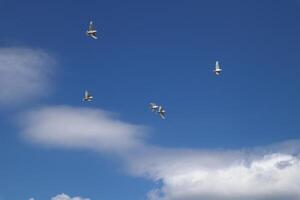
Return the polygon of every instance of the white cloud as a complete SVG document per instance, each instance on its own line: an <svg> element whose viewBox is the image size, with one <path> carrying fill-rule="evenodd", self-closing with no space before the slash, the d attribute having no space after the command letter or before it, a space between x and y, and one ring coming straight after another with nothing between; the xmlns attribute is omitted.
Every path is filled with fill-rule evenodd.
<svg viewBox="0 0 300 200"><path fill-rule="evenodd" d="M236 151L201 151L151 148L142 153L143 155L131 158L129 163L132 173L141 176L149 178L160 185L148 193L149 200L253 200L277 200L281 199L290 200L300 200L300 173L299 142L295 142L269 147Z"/></svg>
<svg viewBox="0 0 300 200"><path fill-rule="evenodd" d="M47 53L43 51L38 49L24 48L0 48L0 104L7 105L19 103L32 99L36 97L44 95L49 87L49 77L53 71L52 67L55 63L54 59L50 57Z"/></svg>
<svg viewBox="0 0 300 200"><path fill-rule="evenodd" d="M132 175L144 177L158 184L148 195L149 200L283 200L300 200L300 141L292 141L269 146L238 150L221 150L177 149L163 148L147 145L143 139L144 127L127 123L116 119L113 115L99 109L80 108L64 106L54 106L41 108L23 115L22 119L24 136L31 141L36 143L60 147L89 149L104 152L115 152L122 156L128 166L128 170Z"/></svg>
<svg viewBox="0 0 300 200"><path fill-rule="evenodd" d="M91 200L89 198L75 197L71 198L71 197L65 194L60 194L56 196L51 198L51 200Z"/></svg>
<svg viewBox="0 0 300 200"><path fill-rule="evenodd" d="M141 145L141 138L143 135L144 127L123 122L115 118L112 114L99 109L79 108L64 106L54 106L52 107L45 107L28 113L22 116L21 119L23 127L23 133L26 138L33 142L53 146L69 148L82 148L100 151L119 152L124 152Z"/></svg>

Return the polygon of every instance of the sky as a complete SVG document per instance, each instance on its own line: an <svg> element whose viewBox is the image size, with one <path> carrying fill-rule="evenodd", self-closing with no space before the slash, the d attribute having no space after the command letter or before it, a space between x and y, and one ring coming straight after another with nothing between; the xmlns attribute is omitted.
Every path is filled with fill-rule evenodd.
<svg viewBox="0 0 300 200"><path fill-rule="evenodd" d="M299 90L300 18L300 0L283 0L241 1L237 0L169 1L120 0L100 1L35 1L0 0L0 118L0 200L188 200L300 200L300 179ZM149 110L150 101L163 105L167 112L167 119L163 120ZM93 21L98 31L98 40L91 39L85 34L89 21ZM91 90L95 101L88 103L82 102L84 90ZM214 76L213 69L217 59L223 70L221 76Z"/></svg>

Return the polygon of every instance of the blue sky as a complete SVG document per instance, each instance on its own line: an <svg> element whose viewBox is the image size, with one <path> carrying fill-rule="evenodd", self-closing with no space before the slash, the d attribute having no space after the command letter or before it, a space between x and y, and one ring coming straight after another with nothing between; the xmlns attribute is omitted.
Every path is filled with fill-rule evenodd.
<svg viewBox="0 0 300 200"><path fill-rule="evenodd" d="M132 172L140 163L150 161L140 160L142 156L156 155L153 147L167 156L161 159L172 162L169 158L187 149L199 151L201 161L202 150L213 151L239 151L245 148L264 147L300 138L298 125L300 96L298 92L300 86L298 61L300 50L300 1L273 1L269 0L246 2L236 0L190 1L65 1L26 1L2 0L0 10L1 27L0 38L0 69L2 73L0 110L1 121L0 160L0 200L39 199L46 200L63 193L73 196L81 196L96 200L140 200L144 199L181 200L173 191L173 185L168 181L174 174L164 174L165 170L153 170L146 166L141 167L152 176ZM72 139L73 128L69 136L55 138L50 143L47 137L52 128L63 135L65 130L57 128L47 112L51 111L60 116L78 115L80 125L82 113L88 114L87 119L94 119L89 113L97 110L96 122L103 117L116 136L107 140L117 145L116 140L137 141L139 148L126 144L122 150L114 146L97 148L87 142L83 144ZM149 111L148 103L152 101L164 105L168 113L167 120L161 120ZM95 22L99 39L95 41L84 35L90 20ZM85 89L91 90L95 99L91 104L84 104L81 100ZM212 73L215 60L219 60L224 72L219 78ZM290 155L299 162L299 152L289 154L280 147L272 147L272 151ZM155 188L161 190L163 197L149 197L149 192ZM124 135L113 125L128 128L128 135ZM186 196L190 200L204 198L199 193ZM46 115L37 120L31 115L32 111ZM33 69L34 78L27 74L27 68ZM65 140L71 141L69 145L57 141ZM6 73L10 70L13 77L7 78ZM114 124L116 118L123 124ZM50 117L54 124L47 124ZM263 191L259 198L266 198ZM250 190L252 183L244 187ZM246 191L239 200L248 195ZM60 110L57 106L69 107ZM284 183L295 183L288 179ZM137 156L127 156L138 153L142 154ZM45 133L42 139L37 135ZM113 112L113 116L105 112Z"/></svg>

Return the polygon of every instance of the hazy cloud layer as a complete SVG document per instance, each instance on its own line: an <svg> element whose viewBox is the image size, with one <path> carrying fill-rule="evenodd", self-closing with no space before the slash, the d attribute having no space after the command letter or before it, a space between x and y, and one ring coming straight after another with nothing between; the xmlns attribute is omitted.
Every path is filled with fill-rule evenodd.
<svg viewBox="0 0 300 200"><path fill-rule="evenodd" d="M80 148L96 150L96 151L121 152L135 148L141 145L144 127L120 121L112 114L99 109L79 108L64 106L55 106L53 107L45 107L28 113L22 116L21 119L23 127L23 133L26 138L33 142L53 146L69 148Z"/></svg>
<svg viewBox="0 0 300 200"><path fill-rule="evenodd" d="M51 200L91 200L89 198L75 197L73 197L73 198L65 194L60 194L56 196L51 198Z"/></svg>
<svg viewBox="0 0 300 200"><path fill-rule="evenodd" d="M49 88L49 77L53 71L52 67L53 67L55 63L54 59L49 56L46 52L38 49L24 48L0 48L0 104L5 105L10 105L26 101L46 94Z"/></svg>

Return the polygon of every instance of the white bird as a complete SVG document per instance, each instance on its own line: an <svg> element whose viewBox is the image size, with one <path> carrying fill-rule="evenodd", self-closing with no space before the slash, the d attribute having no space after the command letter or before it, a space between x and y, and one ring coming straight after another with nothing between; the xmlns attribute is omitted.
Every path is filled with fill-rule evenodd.
<svg viewBox="0 0 300 200"><path fill-rule="evenodd" d="M222 70L220 67L219 63L220 62L216 61L214 72L216 75L220 75L220 74Z"/></svg>
<svg viewBox="0 0 300 200"><path fill-rule="evenodd" d="M87 91L86 90L84 96L83 101L88 102L92 101L93 100L93 96Z"/></svg>
<svg viewBox="0 0 300 200"><path fill-rule="evenodd" d="M162 106L158 106L158 105L154 103L150 103L150 107L151 111L156 113L159 114L162 119L165 119L166 117L166 112Z"/></svg>
<svg viewBox="0 0 300 200"><path fill-rule="evenodd" d="M98 39L96 35L97 31L94 26L92 21L91 20L87 31L86 30L86 34L90 37L94 39Z"/></svg>

